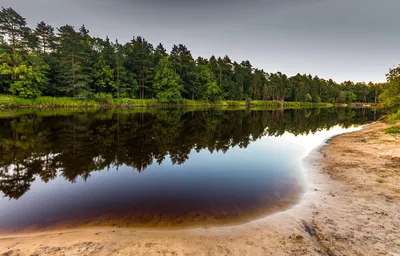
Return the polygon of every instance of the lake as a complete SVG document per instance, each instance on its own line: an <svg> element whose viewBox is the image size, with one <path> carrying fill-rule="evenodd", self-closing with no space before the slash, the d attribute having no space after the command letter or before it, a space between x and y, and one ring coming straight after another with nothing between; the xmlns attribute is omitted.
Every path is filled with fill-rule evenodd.
<svg viewBox="0 0 400 256"><path fill-rule="evenodd" d="M301 161L310 151L329 137L377 119L378 114L369 109L325 109L269 110L218 110L214 109L198 110L183 109L85 110L31 110L1 111L0 116L0 232L6 232L90 226L141 227L145 228L172 229L233 225L248 222L292 207L301 200L306 188L306 182Z"/></svg>

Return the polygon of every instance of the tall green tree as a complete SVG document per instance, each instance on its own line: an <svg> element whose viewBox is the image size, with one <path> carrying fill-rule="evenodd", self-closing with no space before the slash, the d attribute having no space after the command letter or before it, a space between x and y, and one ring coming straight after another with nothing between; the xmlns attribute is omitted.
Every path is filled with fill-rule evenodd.
<svg viewBox="0 0 400 256"><path fill-rule="evenodd" d="M64 92L67 96L80 97L88 97L91 91L89 85L91 81L89 73L85 69L84 65L86 62L86 55L83 44L81 40L84 35L75 31L74 26L66 25L58 29L58 59L60 90Z"/></svg>
<svg viewBox="0 0 400 256"><path fill-rule="evenodd" d="M166 58L161 59L155 76L153 85L153 89L159 102L164 103L181 103L182 101L181 90L184 88L181 84L181 80L179 76L172 68L168 58L164 57Z"/></svg>
<svg viewBox="0 0 400 256"><path fill-rule="evenodd" d="M124 97L135 98L137 94L139 87L136 76L134 72L128 68L130 63L129 61L127 66L126 56L128 56L126 53L127 47L122 46L117 40L113 45L115 53L115 77L117 92L117 97Z"/></svg>
<svg viewBox="0 0 400 256"><path fill-rule="evenodd" d="M198 74L199 84L201 85L199 93L200 93L200 97L202 100L211 101L215 101L220 99L221 93L221 89L217 83L215 77L213 73L209 68L208 66L204 65L200 65L199 68L199 76Z"/></svg>
<svg viewBox="0 0 400 256"><path fill-rule="evenodd" d="M95 63L93 73L94 80L93 83L95 87L96 92L114 93L117 94L117 85L114 78L114 71L111 67L111 66L106 63L103 56L100 56L97 62Z"/></svg>
<svg viewBox="0 0 400 256"><path fill-rule="evenodd" d="M45 75L41 72L37 70L34 70L32 66L28 67L25 65L19 65L14 71L18 78L13 81L9 90L15 95L25 98L35 98L41 95L42 90L47 83L47 79Z"/></svg>
<svg viewBox="0 0 400 256"><path fill-rule="evenodd" d="M383 107L388 110L388 111L393 112L400 110L400 66L391 69L387 75L387 82L383 87L383 91L379 98Z"/></svg>
<svg viewBox="0 0 400 256"><path fill-rule="evenodd" d="M144 99L146 96L146 91L148 91L152 84L151 77L153 65L152 56L154 49L153 45L143 38L141 37L134 37L131 42L127 43L124 47L126 56L125 65L126 68L134 73L138 83L139 87L139 98Z"/></svg>
<svg viewBox="0 0 400 256"><path fill-rule="evenodd" d="M9 46L9 55L10 53L9 64L12 71L10 75L12 80L14 80L17 78L16 69L18 65L22 62L23 51L25 51L28 44L28 40L27 38L30 30L27 26L26 19L24 18L13 9L11 8L5 8L3 6L0 12L0 36L4 39L5 37L8 38Z"/></svg>
<svg viewBox="0 0 400 256"><path fill-rule="evenodd" d="M42 22L38 23L37 25L34 33L37 38L38 45L38 49L39 47L41 53L45 54L54 51L56 46L55 40L56 40L54 29L51 25L49 25L42 21Z"/></svg>
<svg viewBox="0 0 400 256"><path fill-rule="evenodd" d="M180 77L183 88L182 93L185 98L192 98L195 93L196 88L195 81L196 77L196 73L195 68L196 68L196 64L193 57L191 53L185 45L180 44L178 45L174 45L172 49L170 54L169 59L171 66Z"/></svg>

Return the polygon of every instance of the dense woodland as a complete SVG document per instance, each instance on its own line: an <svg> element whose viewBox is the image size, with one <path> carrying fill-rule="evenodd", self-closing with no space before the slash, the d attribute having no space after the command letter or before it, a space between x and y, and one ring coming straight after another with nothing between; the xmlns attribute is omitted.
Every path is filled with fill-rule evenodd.
<svg viewBox="0 0 400 256"><path fill-rule="evenodd" d="M384 85L378 84L354 83L350 81L338 83L330 79L326 80L315 76L298 74L292 77L279 73L268 73L255 67L248 61L237 62L232 60L227 56L204 58L199 56L196 60L185 45L174 45L169 53L161 43L155 46L142 37L135 37L129 42L122 44L118 42L90 36L89 31L84 25L77 29L69 24L56 29L42 21L34 29L27 27L26 19L11 8L3 8L0 12L0 93L16 95L25 98L33 98L41 96L70 97L85 99L91 99L112 97L117 98L156 99L162 103L180 103L184 99L212 101L223 100L264 100L343 103L360 102L376 103Z"/></svg>
<svg viewBox="0 0 400 256"><path fill-rule="evenodd" d="M87 180L92 172L123 166L129 166L134 170L141 172L153 164L161 164L167 159L178 165L185 163L193 152L207 149L210 153L219 152L224 153L235 147L244 148L265 136L282 136L286 131L296 135L313 133L322 129L328 129L339 124L343 127L348 127L354 124L362 124L379 118L379 114L365 109L336 108L310 109L263 111L189 111L182 109L150 109L145 112L134 113L130 110L112 110L106 111L96 110L77 112L68 112L68 110L45 111L23 110L20 116L0 117L0 190L6 197L17 199L29 190L31 184L37 177L46 183L60 175L72 183L79 177Z"/></svg>

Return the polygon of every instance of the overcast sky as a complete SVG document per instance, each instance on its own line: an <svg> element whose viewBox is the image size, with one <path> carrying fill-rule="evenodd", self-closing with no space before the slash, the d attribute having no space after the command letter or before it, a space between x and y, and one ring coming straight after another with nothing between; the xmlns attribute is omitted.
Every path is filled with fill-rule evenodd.
<svg viewBox="0 0 400 256"><path fill-rule="evenodd" d="M331 78L340 82L344 80L363 81L385 81L385 75L390 68L400 63L400 0L0 0L0 4L6 7L12 7L27 19L29 25L33 26L42 20L56 27L67 24L71 24L78 28L84 23L93 36L116 38L121 42L131 40L133 36L142 36L154 44L162 42L168 50L175 44L184 43L191 51L195 58L200 55L204 57L229 55L234 61L250 60L254 67L261 68L268 72L280 71L289 75L300 73L309 73L325 78Z"/></svg>

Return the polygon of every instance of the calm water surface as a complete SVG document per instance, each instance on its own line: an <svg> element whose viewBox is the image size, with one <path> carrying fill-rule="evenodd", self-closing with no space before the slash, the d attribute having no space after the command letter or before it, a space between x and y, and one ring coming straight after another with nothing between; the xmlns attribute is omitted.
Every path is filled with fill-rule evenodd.
<svg viewBox="0 0 400 256"><path fill-rule="evenodd" d="M376 119L378 115L371 110L342 109L314 109L262 111L221 111L215 110L191 111L183 109L165 110L53 111L28 111L0 112L0 232L67 227L107 225L122 227L126 226L160 228L204 227L241 223L262 217L272 213L290 208L299 201L304 191L304 180L301 159L324 139L357 125L365 124Z"/></svg>

